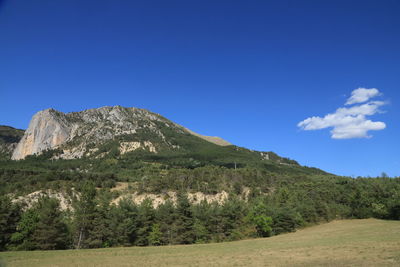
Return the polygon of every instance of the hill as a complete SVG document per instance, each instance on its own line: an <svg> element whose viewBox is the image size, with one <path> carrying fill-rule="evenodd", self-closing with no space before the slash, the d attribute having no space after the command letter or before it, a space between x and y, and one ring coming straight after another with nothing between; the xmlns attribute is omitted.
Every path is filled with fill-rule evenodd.
<svg viewBox="0 0 400 267"><path fill-rule="evenodd" d="M128 182L141 185L141 190L152 193L182 188L182 181L176 177L187 177L185 186L187 190L199 191L204 193L230 191L236 186L236 191L242 191L242 187L263 187L264 181L245 178L247 171L252 177L258 172L258 176L285 175L329 175L324 171L299 165L296 161L278 156L275 152L255 151L233 145L218 137L211 137L200 135L157 114L143 109L115 106L86 110L79 112L64 113L51 109L40 111L34 115L26 131L13 129L14 136L9 134L13 128L9 127L4 139L9 148L14 148L11 161L6 158L10 159L11 150L9 149L0 162L0 193L27 194L58 185L86 179L97 180L97 186L110 188L117 182ZM199 170L208 174L198 175Z"/></svg>
<svg viewBox="0 0 400 267"><path fill-rule="evenodd" d="M160 247L133 248L112 248L89 250L46 251L22 252L6 252L0 253L0 257L10 266L103 266L400 266L400 221L385 221L373 219L366 220L352 220L336 221L300 230L295 233L291 233L269 238L203 245L187 245Z"/></svg>
<svg viewBox="0 0 400 267"><path fill-rule="evenodd" d="M12 155L15 160L0 158L0 250L29 250L161 245L209 243L279 235L307 226L338 219L362 218L400 219L400 178L355 178L335 176L318 169L299 165L296 161L281 157L272 152L255 151L229 144L218 138L201 136L159 115L145 110L116 106L82 111L67 114L51 109L37 112Z"/></svg>
<svg viewBox="0 0 400 267"><path fill-rule="evenodd" d="M12 159L16 160L23 159L31 155L41 155L45 153L50 154L52 159L71 159L84 158L99 159L111 157L128 158L133 156L144 158L148 161L174 161L194 167L209 164L242 167L246 165L267 162L298 166L297 162L281 157L271 152L259 152L235 146L221 138L200 135L157 114L144 109L113 106L86 110L79 112L63 113L50 108L39 112L34 115L24 135L13 152Z"/></svg>
<svg viewBox="0 0 400 267"><path fill-rule="evenodd" d="M21 139L24 134L24 130L16 129L12 127L8 126L0 125L0 159L9 158L12 154L18 143Z"/></svg>

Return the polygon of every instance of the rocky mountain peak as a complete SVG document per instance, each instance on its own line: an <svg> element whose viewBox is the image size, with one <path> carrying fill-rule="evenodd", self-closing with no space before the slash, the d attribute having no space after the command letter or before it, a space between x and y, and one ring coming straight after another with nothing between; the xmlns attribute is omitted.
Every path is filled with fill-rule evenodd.
<svg viewBox="0 0 400 267"><path fill-rule="evenodd" d="M18 144L12 155L12 159L22 159L29 155L35 154L58 146L66 142L70 135L71 128L63 113L57 111L53 109L46 109L35 114L32 118L28 128L25 132L24 136Z"/></svg>
<svg viewBox="0 0 400 267"><path fill-rule="evenodd" d="M40 154L44 151L48 150L57 149L61 151L59 157L64 158L78 158L83 156L92 154L98 150L98 146L110 140L118 139L120 143L120 151L124 153L137 149L145 149L151 152L156 153L158 149L156 144L150 138L156 139L164 145L174 148L175 146L168 141L162 129L168 128L180 133L188 133L212 143L223 146L231 144L220 138L203 136L193 132L157 114L144 109L134 108L127 108L120 106L105 106L100 108L90 109L78 112L63 113L52 108L40 111L33 116L28 128L23 137L12 154L12 159L16 160L24 158L29 155Z"/></svg>

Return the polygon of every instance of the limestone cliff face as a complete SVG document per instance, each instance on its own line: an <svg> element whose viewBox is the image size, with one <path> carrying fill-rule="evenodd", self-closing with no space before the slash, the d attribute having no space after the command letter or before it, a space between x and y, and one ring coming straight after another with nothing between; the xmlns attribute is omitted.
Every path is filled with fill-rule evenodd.
<svg viewBox="0 0 400 267"><path fill-rule="evenodd" d="M38 154L45 150L54 148L66 142L70 136L71 128L63 113L50 109L38 112L34 115L23 137L13 152L12 159L16 160L25 158L27 155Z"/></svg>
<svg viewBox="0 0 400 267"><path fill-rule="evenodd" d="M103 153L107 153L107 151L99 151L99 147L108 141L113 140L119 143L119 153L124 154L139 149L143 149L153 153L157 153L161 146L173 149L178 147L169 141L162 129L169 129L181 133L191 134L213 143L220 145L227 145L229 143L219 138L211 138L197 134L185 128L170 121L159 115L143 109L133 108L126 108L119 106L105 107L78 112L64 113L51 109L41 111L34 115L23 137L18 144L11 158L15 160L24 159L27 155L40 154L44 151L51 149L57 149L60 153L55 157L60 158L79 158L83 156L94 156L99 157Z"/></svg>

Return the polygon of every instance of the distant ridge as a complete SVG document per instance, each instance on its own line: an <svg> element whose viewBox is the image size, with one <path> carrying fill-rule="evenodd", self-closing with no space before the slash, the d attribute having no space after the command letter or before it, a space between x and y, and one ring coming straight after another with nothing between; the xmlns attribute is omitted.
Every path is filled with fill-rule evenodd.
<svg viewBox="0 0 400 267"><path fill-rule="evenodd" d="M214 144L222 146L227 146L232 145L231 143L219 137L213 136L205 136L192 131L190 129L184 128L187 131L193 135L194 135Z"/></svg>

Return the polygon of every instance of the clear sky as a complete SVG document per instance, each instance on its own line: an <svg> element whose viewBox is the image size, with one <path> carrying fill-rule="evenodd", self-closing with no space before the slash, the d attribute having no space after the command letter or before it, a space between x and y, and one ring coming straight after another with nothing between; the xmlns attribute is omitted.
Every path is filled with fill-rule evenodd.
<svg viewBox="0 0 400 267"><path fill-rule="evenodd" d="M361 176L376 176L384 172L392 176L400 176L400 110L400 1L394 0L277 1L184 1L52 0L0 0L0 123L26 129L31 117L37 111L51 107L66 112L111 105L145 108L158 113L201 134L219 136L237 145L257 150L271 151L296 160L304 165L317 167L340 175ZM358 88L377 89L378 93L363 102L349 104L352 91ZM360 124L348 123L348 119L359 120ZM363 130L357 129L361 124L367 127ZM369 107L369 113L359 112Z"/></svg>

